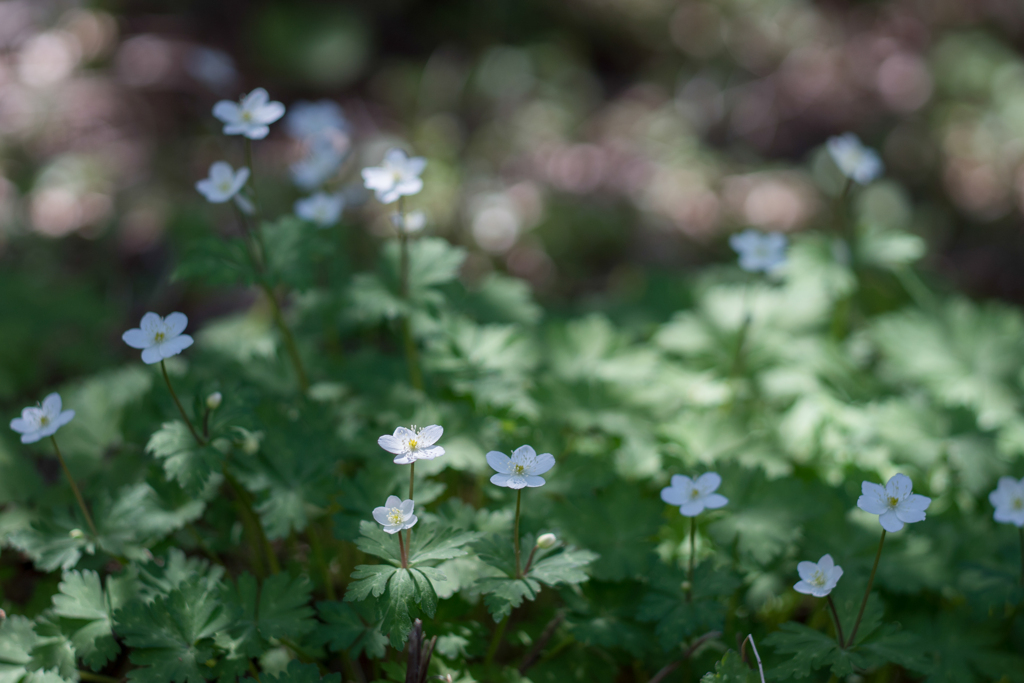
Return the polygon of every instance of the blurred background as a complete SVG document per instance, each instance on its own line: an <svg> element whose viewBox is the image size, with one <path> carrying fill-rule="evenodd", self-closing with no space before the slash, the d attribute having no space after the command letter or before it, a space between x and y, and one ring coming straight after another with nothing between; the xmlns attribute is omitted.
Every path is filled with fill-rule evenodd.
<svg viewBox="0 0 1024 683"><path fill-rule="evenodd" d="M1024 4L1016 0L901 0L811 2L807 0L218 0L110 1L0 0L0 405L16 408L65 377L86 373L132 356L118 338L146 310L183 310L198 322L249 305L248 292L208 292L168 283L177 259L195 237L234 229L193 188L216 158L243 164L241 142L222 136L210 107L261 85L284 104L327 98L343 106L345 120L334 143L340 164L330 183L349 198L344 227L373 239L387 233L386 215L361 192L358 171L396 143L429 158L425 190L412 204L427 212L430 230L470 249L464 275L470 281L496 269L526 279L550 311L657 299L664 278L733 259L725 238L746 226L789 233L827 227L833 219L837 181L821 145L830 136L850 129L882 153L887 175L858 195L859 218L915 233L930 245L923 266L930 281L977 297L1024 301ZM287 213L304 191L293 182L310 147L279 123L256 148L255 168L270 214ZM679 300L664 301L666 319Z"/></svg>

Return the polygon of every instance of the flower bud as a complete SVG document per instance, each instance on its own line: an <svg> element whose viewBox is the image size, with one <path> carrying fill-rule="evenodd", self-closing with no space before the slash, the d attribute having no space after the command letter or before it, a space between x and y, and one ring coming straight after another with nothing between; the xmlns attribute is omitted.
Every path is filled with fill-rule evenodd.
<svg viewBox="0 0 1024 683"><path fill-rule="evenodd" d="M212 411L217 409L221 405L222 401L222 394L219 392L212 392L206 399L206 405L208 409Z"/></svg>
<svg viewBox="0 0 1024 683"><path fill-rule="evenodd" d="M552 533L546 533L537 538L536 547L543 549L547 549L553 547L557 542L557 537Z"/></svg>
<svg viewBox="0 0 1024 683"><path fill-rule="evenodd" d="M79 539L84 537L84 532L78 528L74 528L69 531L69 536L75 539Z"/></svg>

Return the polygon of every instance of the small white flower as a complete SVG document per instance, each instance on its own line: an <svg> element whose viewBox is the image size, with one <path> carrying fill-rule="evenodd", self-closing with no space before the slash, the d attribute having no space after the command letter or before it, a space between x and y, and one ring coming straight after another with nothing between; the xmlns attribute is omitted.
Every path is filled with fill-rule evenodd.
<svg viewBox="0 0 1024 683"><path fill-rule="evenodd" d="M391 534L410 528L416 524L418 519L414 512L414 501L409 499L403 501L398 497L393 495L388 497L384 506L375 508L372 513L373 518L382 525L385 532Z"/></svg>
<svg viewBox="0 0 1024 683"><path fill-rule="evenodd" d="M551 533L545 533L538 537L535 544L539 549L547 549L553 547L557 542L557 538L555 534Z"/></svg>
<svg viewBox="0 0 1024 683"><path fill-rule="evenodd" d="M294 184L304 190L310 190L321 186L337 172L348 151L348 145L347 138L319 134L307 139L307 154L300 160L290 165L289 169Z"/></svg>
<svg viewBox="0 0 1024 683"><path fill-rule="evenodd" d="M1017 480L1009 476L1005 476L1000 478L996 489L989 494L989 501L995 508L994 518L997 522L1013 524L1024 529L1024 478Z"/></svg>
<svg viewBox="0 0 1024 683"><path fill-rule="evenodd" d="M862 482L862 494L856 503L859 508L873 514L879 515L879 522L885 531L894 532L901 530L905 524L923 521L927 517L925 512L932 500L928 497L912 493L912 480L904 474L898 473L891 478L885 486L866 481Z"/></svg>
<svg viewBox="0 0 1024 683"><path fill-rule="evenodd" d="M663 488L661 492L661 497L663 501L671 505L678 505L681 514L688 517L695 517L706 509L716 509L725 506L728 502L727 498L715 492L721 484L721 477L717 473L707 472L694 479L684 475L672 475L670 486Z"/></svg>
<svg viewBox="0 0 1024 683"><path fill-rule="evenodd" d="M148 312L143 317L139 327L128 330L122 336L123 341L133 348L142 349L142 361L147 364L153 364L178 354L193 344L194 340L190 335L182 334L188 324L187 316L179 312L174 312L164 318L153 312Z"/></svg>
<svg viewBox="0 0 1024 683"><path fill-rule="evenodd" d="M249 178L250 172L248 168L243 167L235 171L229 163L222 161L212 163L207 178L197 181L195 185L196 189L211 203L223 203L233 199L242 211L246 213L252 213L253 208L251 202L239 193Z"/></svg>
<svg viewBox="0 0 1024 683"><path fill-rule="evenodd" d="M382 203L389 204L404 196L414 195L421 191L424 183L420 177L426 165L426 159L422 157L408 157L403 150L395 148L388 151L381 166L364 168L361 173L366 188L375 191L376 197Z"/></svg>
<svg viewBox="0 0 1024 683"><path fill-rule="evenodd" d="M391 216L392 223L399 232L408 235L417 233L423 230L426 224L426 214L422 211L413 211L405 214L396 213Z"/></svg>
<svg viewBox="0 0 1024 683"><path fill-rule="evenodd" d="M490 477L490 482L498 486L519 489L526 487L538 487L546 484L545 479L539 476L552 468L556 462L553 455L547 453L538 455L530 445L523 445L515 450L510 457L500 452L494 451L486 453L486 460L489 466L498 473Z"/></svg>
<svg viewBox="0 0 1024 683"><path fill-rule="evenodd" d="M378 444L385 450L396 455L393 463L400 464L409 464L419 460L430 460L445 454L444 448L435 445L443 433L443 428L438 425L431 425L419 430L414 425L411 429L403 427L396 428L393 435L384 435L378 438Z"/></svg>
<svg viewBox="0 0 1024 683"><path fill-rule="evenodd" d="M221 405L222 401L222 396L221 392L213 392L207 396L205 403L208 409L212 411L217 409Z"/></svg>
<svg viewBox="0 0 1024 683"><path fill-rule="evenodd" d="M794 589L798 592L812 595L816 597L824 597L830 594L843 574L843 569L835 565L833 559L829 554L825 554L817 563L805 561L799 563L797 569L801 580L794 585Z"/></svg>
<svg viewBox="0 0 1024 683"><path fill-rule="evenodd" d="M730 245L739 256L739 264L742 269L749 272L761 272L770 273L784 264L786 260L787 237L780 233L762 233L756 230L748 229L741 233L732 235L729 240Z"/></svg>
<svg viewBox="0 0 1024 683"><path fill-rule="evenodd" d="M39 407L30 406L23 409L21 417L12 419L10 423L11 429L21 434L21 442L26 444L36 442L46 437L51 436L60 428L72 420L76 414L74 410L62 410L62 400L58 393L52 393L46 396Z"/></svg>
<svg viewBox="0 0 1024 683"><path fill-rule="evenodd" d="M842 135L829 138L827 142L827 149L834 162L844 176L860 184L866 184L880 176L884 169L883 163L877 153L872 149L863 145L858 136L850 131Z"/></svg>
<svg viewBox="0 0 1024 683"><path fill-rule="evenodd" d="M301 100L292 104L284 121L285 130L291 137L303 140L327 131L335 130L344 132L350 127L341 107L336 102L326 99L322 99L315 102Z"/></svg>
<svg viewBox="0 0 1024 683"><path fill-rule="evenodd" d="M269 101L269 95L264 88L256 88L237 103L229 100L218 101L213 108L213 115L224 123L223 133L227 135L242 135L253 140L265 139L269 132L269 125L280 119L285 114L285 107L281 102Z"/></svg>
<svg viewBox="0 0 1024 683"><path fill-rule="evenodd" d="M344 206L344 198L340 193L330 194L318 192L307 198L297 200L294 205L295 214L299 217L313 223L322 228L337 224Z"/></svg>

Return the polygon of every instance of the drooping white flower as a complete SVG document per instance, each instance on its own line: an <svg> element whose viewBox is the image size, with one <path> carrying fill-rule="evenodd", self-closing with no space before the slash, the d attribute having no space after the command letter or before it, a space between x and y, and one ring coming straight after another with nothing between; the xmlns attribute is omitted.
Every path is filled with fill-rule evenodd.
<svg viewBox="0 0 1024 683"><path fill-rule="evenodd" d="M337 224L344 206L344 198L340 193L328 194L324 192L318 192L313 195L296 201L294 205L295 214L299 217L313 223L322 228Z"/></svg>
<svg viewBox="0 0 1024 683"><path fill-rule="evenodd" d="M48 395L44 398L40 406L31 406L23 409L20 417L12 419L10 423L11 429L21 434L21 442L26 444L36 442L46 437L51 436L60 428L72 420L75 415L75 410L62 410L62 401L60 395L56 392Z"/></svg>
<svg viewBox="0 0 1024 683"><path fill-rule="evenodd" d="M419 460L430 460L438 457L446 453L442 447L435 445L443 434L443 428L438 425L431 425L418 430L414 425L411 429L403 427L396 428L393 435L384 435L378 438L378 444L385 450L396 455L393 463L400 464L409 464Z"/></svg>
<svg viewBox="0 0 1024 683"><path fill-rule="evenodd" d="M749 228L741 233L732 235L729 240L730 245L739 256L739 264L742 269L751 272L761 272L770 273L784 264L786 260L787 237L780 233L765 233Z"/></svg>
<svg viewBox="0 0 1024 683"><path fill-rule="evenodd" d="M867 184L880 176L884 169L883 164L878 154L872 149L863 145L858 136L850 131L841 135L829 138L827 142L827 149L834 162L844 176L860 184Z"/></svg>
<svg viewBox="0 0 1024 683"><path fill-rule="evenodd" d="M310 190L321 186L337 172L348 151L348 139L332 135L318 134L308 139L306 145L306 155L300 160L290 165L289 170L294 184L304 190Z"/></svg>
<svg viewBox="0 0 1024 683"><path fill-rule="evenodd" d="M391 534L410 528L416 524L418 519L414 513L414 500L408 499L403 501L398 497L393 495L388 497L384 506L375 508L372 513L374 519L383 526L385 532Z"/></svg>
<svg viewBox="0 0 1024 683"><path fill-rule="evenodd" d="M285 106L280 102L269 100L269 95L264 88L256 88L237 102L226 100L217 101L213 109L213 115L224 123L223 133L227 135L242 135L253 140L265 139L269 132L269 125L280 119L285 114Z"/></svg>
<svg viewBox="0 0 1024 683"><path fill-rule="evenodd" d="M218 161L211 164L208 177L197 181L195 185L196 189L211 203L223 203L233 199L239 207L246 213L251 213L253 209L251 202L239 193L248 180L251 171L246 167L241 167L237 171L228 163L224 161Z"/></svg>
<svg viewBox="0 0 1024 683"><path fill-rule="evenodd" d="M835 564L833 559L829 554L825 554L817 563L805 561L799 563L797 569L801 580L794 585L794 589L798 592L812 595L816 597L824 597L830 594L843 574L843 569Z"/></svg>
<svg viewBox="0 0 1024 683"><path fill-rule="evenodd" d="M885 531L894 532L901 530L905 524L923 521L926 517L926 511L932 500L928 497L912 493L912 480L901 472L891 477L885 486L866 481L862 482L862 494L856 503L859 508L873 514L879 515L879 522Z"/></svg>
<svg viewBox="0 0 1024 683"><path fill-rule="evenodd" d="M335 130L344 132L350 127L341 107L336 102L326 99L322 99L315 102L301 100L292 104L284 121L285 131L292 137L303 140L327 131Z"/></svg>
<svg viewBox="0 0 1024 683"><path fill-rule="evenodd" d="M678 505L681 514L688 517L695 517L706 509L718 509L729 503L727 498L715 492L721 484L721 477L717 473L707 472L694 479L684 475L672 475L670 486L663 488L660 495L663 501L671 505Z"/></svg>
<svg viewBox="0 0 1024 683"><path fill-rule="evenodd" d="M1013 524L1024 529L1024 478L1017 480L1009 476L1004 476L999 479L996 489L989 494L989 501L995 508L994 518L996 522Z"/></svg>
<svg viewBox="0 0 1024 683"><path fill-rule="evenodd" d="M530 445L523 445L515 450L510 457L500 452L494 451L486 453L486 462L498 473L489 478L494 485L516 489L521 489L527 487L538 487L546 484L545 479L539 476L552 468L556 462L552 454L547 453L538 455Z"/></svg>
<svg viewBox="0 0 1024 683"><path fill-rule="evenodd" d="M179 312L174 312L164 318L153 312L148 312L143 316L139 328L130 329L122 335L122 339L133 348L142 349L142 361L147 364L153 364L178 354L193 344L194 340L190 335L182 334L188 324L187 316Z"/></svg>
<svg viewBox="0 0 1024 683"><path fill-rule="evenodd" d="M392 214L391 219L393 224L398 231L407 235L414 234L422 231L426 224L426 214L422 211L416 210L404 214L398 213Z"/></svg>
<svg viewBox="0 0 1024 683"><path fill-rule="evenodd" d="M395 148L387 152L381 166L365 168L361 171L365 187L375 192L378 201L387 204L397 201L400 197L414 195L421 191L423 182L420 176L426 165L426 159L422 157L408 157L403 150Z"/></svg>

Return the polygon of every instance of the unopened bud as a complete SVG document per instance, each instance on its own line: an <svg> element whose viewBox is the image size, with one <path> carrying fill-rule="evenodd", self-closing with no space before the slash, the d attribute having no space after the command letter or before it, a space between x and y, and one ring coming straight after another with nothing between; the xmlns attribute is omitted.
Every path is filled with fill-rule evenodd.
<svg viewBox="0 0 1024 683"><path fill-rule="evenodd" d="M557 537L552 533L546 533L537 538L536 546L541 549L545 549L553 547L557 542Z"/></svg>
<svg viewBox="0 0 1024 683"><path fill-rule="evenodd" d="M221 405L222 401L222 394L219 392L212 392L206 399L206 405L208 409L212 411L217 409Z"/></svg>
<svg viewBox="0 0 1024 683"><path fill-rule="evenodd" d="M79 539L84 537L84 532L78 528L74 528L69 531L69 536L75 539Z"/></svg>

